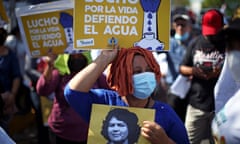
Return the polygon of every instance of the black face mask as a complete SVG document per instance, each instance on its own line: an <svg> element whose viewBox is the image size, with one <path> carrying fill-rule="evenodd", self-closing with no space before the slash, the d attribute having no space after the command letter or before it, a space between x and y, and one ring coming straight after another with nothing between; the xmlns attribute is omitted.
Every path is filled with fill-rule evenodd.
<svg viewBox="0 0 240 144"><path fill-rule="evenodd" d="M87 67L87 59L85 57L73 58L70 56L68 63L68 66L72 74L72 72L78 72L84 68L86 65Z"/></svg>
<svg viewBox="0 0 240 144"><path fill-rule="evenodd" d="M214 35L210 36L207 36L209 41L221 52L224 52L225 51L225 47L226 45L225 40L223 35Z"/></svg>

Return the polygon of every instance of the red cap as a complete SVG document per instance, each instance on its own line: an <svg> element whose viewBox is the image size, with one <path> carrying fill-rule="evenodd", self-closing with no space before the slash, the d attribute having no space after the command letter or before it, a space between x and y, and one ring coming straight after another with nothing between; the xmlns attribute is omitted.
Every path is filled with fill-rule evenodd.
<svg viewBox="0 0 240 144"><path fill-rule="evenodd" d="M202 22L202 34L205 35L213 35L217 34L218 31L221 30L224 24L223 21L223 15L218 11L214 9L215 10L209 10L203 15Z"/></svg>

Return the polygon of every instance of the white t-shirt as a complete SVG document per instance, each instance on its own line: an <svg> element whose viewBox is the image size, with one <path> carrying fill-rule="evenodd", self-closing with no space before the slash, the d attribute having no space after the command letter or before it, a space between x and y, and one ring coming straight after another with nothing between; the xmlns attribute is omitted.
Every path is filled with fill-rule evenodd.
<svg viewBox="0 0 240 144"><path fill-rule="evenodd" d="M212 122L212 131L214 136L219 143L224 144L240 144L240 89L239 89L234 96L230 98L221 110L217 113Z"/></svg>
<svg viewBox="0 0 240 144"><path fill-rule="evenodd" d="M167 75L168 71L168 66L167 57L166 53L162 53L158 54L157 52L152 52L153 55L157 62L160 66L160 68L161 74L166 75Z"/></svg>

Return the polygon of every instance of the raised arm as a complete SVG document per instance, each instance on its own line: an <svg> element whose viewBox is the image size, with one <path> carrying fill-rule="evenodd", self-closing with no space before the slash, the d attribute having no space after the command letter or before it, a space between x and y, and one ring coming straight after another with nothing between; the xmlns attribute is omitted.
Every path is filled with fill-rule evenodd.
<svg viewBox="0 0 240 144"><path fill-rule="evenodd" d="M114 46L116 47L112 50L103 50L99 56L90 64L82 70L79 72L70 80L69 85L70 89L83 92L88 92L92 87L96 81L108 65L109 64L114 60L117 54L117 47L119 46Z"/></svg>

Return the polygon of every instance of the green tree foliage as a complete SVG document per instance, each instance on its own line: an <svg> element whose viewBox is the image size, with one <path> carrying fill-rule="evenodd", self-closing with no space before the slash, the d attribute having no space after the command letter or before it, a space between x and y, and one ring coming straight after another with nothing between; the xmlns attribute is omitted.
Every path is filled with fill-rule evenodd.
<svg viewBox="0 0 240 144"><path fill-rule="evenodd" d="M225 2L226 6L226 10L225 12L226 16L231 17L233 14L236 8L240 6L240 1L238 0L204 0L202 4L202 8L204 9L213 8L219 8L217 9L221 8L222 4L224 4Z"/></svg>
<svg viewBox="0 0 240 144"><path fill-rule="evenodd" d="M202 8L206 8L204 9L209 8L220 8L223 2L223 0L204 0L202 4Z"/></svg>
<svg viewBox="0 0 240 144"><path fill-rule="evenodd" d="M175 6L189 6L189 0L172 0L172 4Z"/></svg>

